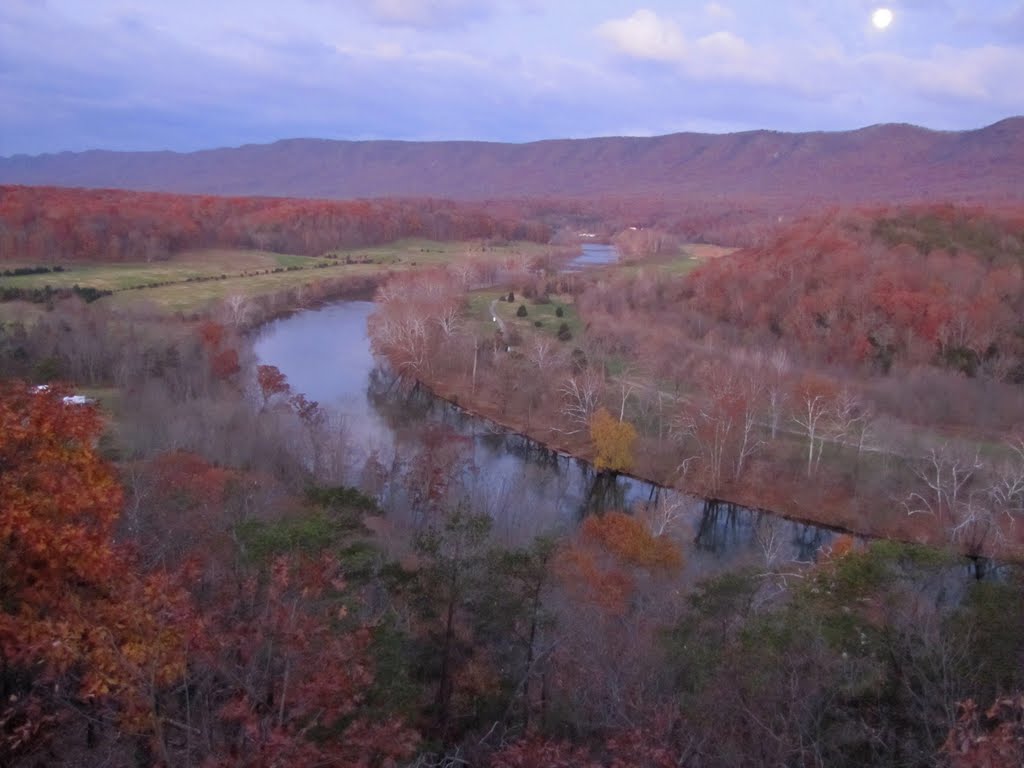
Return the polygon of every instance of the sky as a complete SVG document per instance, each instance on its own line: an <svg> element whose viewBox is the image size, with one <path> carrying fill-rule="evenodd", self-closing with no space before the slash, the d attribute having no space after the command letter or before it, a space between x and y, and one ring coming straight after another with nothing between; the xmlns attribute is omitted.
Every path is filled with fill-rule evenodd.
<svg viewBox="0 0 1024 768"><path fill-rule="evenodd" d="M885 122L906 122L944 130L978 128L1024 111L1024 0L724 0L712 2L663 0L288 0L0 0L0 156L94 149L188 151L289 138L527 141L551 138L698 132L843 130ZM872 12L882 5L892 10L893 22L883 30L871 25Z"/></svg>

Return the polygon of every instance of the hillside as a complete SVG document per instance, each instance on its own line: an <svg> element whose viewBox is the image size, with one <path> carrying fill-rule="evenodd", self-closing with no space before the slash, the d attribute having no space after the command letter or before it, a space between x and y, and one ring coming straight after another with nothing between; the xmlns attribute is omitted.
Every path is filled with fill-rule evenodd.
<svg viewBox="0 0 1024 768"><path fill-rule="evenodd" d="M907 125L880 125L847 132L787 133L760 131L721 135L685 133L646 138L613 137L514 144L464 142L337 141L302 139L190 153L95 151L0 158L0 184L83 186L228 195L271 195L309 197L437 196L464 199L552 196L575 197L654 195L714 200L850 202L954 199L984 201L1024 199L1021 173L1024 168L1024 119L1018 116L975 131L940 132Z"/></svg>
<svg viewBox="0 0 1024 768"><path fill-rule="evenodd" d="M183 195L115 190L90 190L44 187L0 186L0 262L62 263L70 261L105 262L158 260L187 249L221 247L266 250L316 256L334 248L367 246L412 237L447 240L498 238L548 241L551 233L543 224L523 222L516 212L495 206L436 200L401 200L351 201Z"/></svg>
<svg viewBox="0 0 1024 768"><path fill-rule="evenodd" d="M930 206L833 213L809 218L782 228L763 244L705 264L691 275L688 307L766 345L784 343L817 361L871 367L886 373L893 364L936 365L972 376L984 374L1018 383L1024 380L1024 356L1020 320L1024 313L1024 222L1020 211L944 206Z"/></svg>

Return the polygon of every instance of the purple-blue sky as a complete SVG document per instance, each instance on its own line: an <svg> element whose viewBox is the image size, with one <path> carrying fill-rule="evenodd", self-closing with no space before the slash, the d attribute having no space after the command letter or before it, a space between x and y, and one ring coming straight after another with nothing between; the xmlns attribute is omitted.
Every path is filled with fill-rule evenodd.
<svg viewBox="0 0 1024 768"><path fill-rule="evenodd" d="M189 150L297 137L528 141L542 138L658 134L689 130L719 132L764 128L792 131L849 129L880 122L910 122L938 129L975 128L1024 111L1024 0L723 0L705 3L675 0L363 0L0 0L0 155L95 148ZM871 12L880 5L893 9L895 22L883 31L871 26Z"/></svg>

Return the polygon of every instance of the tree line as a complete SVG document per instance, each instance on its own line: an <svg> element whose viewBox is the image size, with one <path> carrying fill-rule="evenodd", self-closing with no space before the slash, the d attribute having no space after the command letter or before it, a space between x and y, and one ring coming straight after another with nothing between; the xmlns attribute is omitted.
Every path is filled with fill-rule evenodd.
<svg viewBox="0 0 1024 768"><path fill-rule="evenodd" d="M85 261L115 262L159 260L187 249L218 247L246 248L317 256L332 249L368 246L413 237L441 240L487 239L548 241L551 233L544 223L527 221L512 212L495 213L486 205L428 199L410 200L360 200L338 201L184 195L108 190L8 186L0 188L0 259L43 263Z"/></svg>

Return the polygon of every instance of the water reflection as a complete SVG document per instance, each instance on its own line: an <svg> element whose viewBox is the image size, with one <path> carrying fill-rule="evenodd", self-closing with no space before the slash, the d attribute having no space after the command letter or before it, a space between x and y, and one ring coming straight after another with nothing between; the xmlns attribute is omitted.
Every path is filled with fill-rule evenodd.
<svg viewBox="0 0 1024 768"><path fill-rule="evenodd" d="M620 258L617 250L613 245L592 243L594 244L585 244L581 246L582 253L567 264L563 271L571 272L580 271L588 267L599 266L615 263Z"/></svg>

